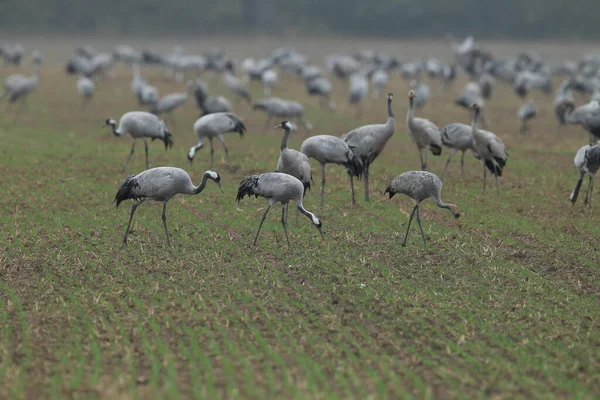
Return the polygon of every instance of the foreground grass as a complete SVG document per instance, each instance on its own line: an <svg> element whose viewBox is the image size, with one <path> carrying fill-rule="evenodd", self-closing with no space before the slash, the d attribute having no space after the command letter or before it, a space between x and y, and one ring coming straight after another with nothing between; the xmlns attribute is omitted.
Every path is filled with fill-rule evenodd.
<svg viewBox="0 0 600 400"><path fill-rule="evenodd" d="M567 198L576 177L571 158L586 136L575 128L559 136L551 115L551 98L537 98L541 112L530 136L518 136L514 112L518 106L510 90L502 86L488 108L492 129L504 138L511 152L500 194L481 195L480 164L468 156L466 180L460 181L457 158L446 181L442 197L458 204L465 214L458 224L448 213L429 205L422 212L429 247L425 250L415 229L406 248L400 247L412 203L407 198L384 199L383 188L393 176L418 166L418 157L403 128L405 81L393 80L398 131L372 169L372 202L350 206L347 178L342 169L329 166L325 208L318 208L320 173L315 167L315 185L304 204L323 219L326 239L322 241L308 221L291 222L292 247L287 250L276 207L266 222L257 247L250 246L266 201L247 198L239 205L233 200L238 181L246 174L274 170L281 133L263 129L264 118L240 103L235 109L246 121L250 131L242 140L232 134L226 138L235 168L216 167L223 177L225 195L211 185L198 197L178 197L170 202L168 217L174 247L166 248L158 204L139 207L128 246L120 243L129 211L127 205L116 211L110 201L124 176L120 171L131 143L100 128L102 121L137 107L129 91L129 73L119 69L117 77L101 83L91 107L80 111L73 80L64 76L61 69L48 68L26 114L3 108L0 118L1 213L0 298L0 397L23 398L329 398L522 398L543 397L594 398L600 390L600 376L598 211L570 205ZM174 148L166 153L157 143L151 143L151 164L184 167L197 182L207 166L208 151L199 153L192 167L185 161L186 150L196 142L190 128L197 114L191 101L177 113ZM383 99L375 103L359 122L345 103L343 86L338 84L340 111L332 115L307 99L307 115L319 133L341 134L362 123L385 120ZM459 86L435 99L422 113L441 125L469 118L450 103ZM282 97L306 99L302 86L291 82L276 93ZM127 174L143 170L143 147L139 144ZM183 89L153 74L162 94ZM444 158L429 157L432 172L441 172ZM306 133L294 133L289 145L298 148ZM219 79L209 78L213 92L223 92Z"/></svg>

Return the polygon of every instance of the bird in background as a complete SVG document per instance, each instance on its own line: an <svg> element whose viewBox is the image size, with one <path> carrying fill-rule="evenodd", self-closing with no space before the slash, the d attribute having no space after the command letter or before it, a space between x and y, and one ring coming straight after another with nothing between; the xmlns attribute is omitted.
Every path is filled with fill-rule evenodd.
<svg viewBox="0 0 600 400"><path fill-rule="evenodd" d="M525 134L529 129L527 122L532 119L537 115L537 107L533 102L529 102L524 104L520 107L518 111L517 116L520 121L520 130L519 130L521 134Z"/></svg>
<svg viewBox="0 0 600 400"><path fill-rule="evenodd" d="M130 152L123 169L125 171L134 152L136 141L140 139L144 141L146 160L146 168L149 168L148 151L148 146L147 139L155 140L158 139L163 141L166 150L173 145L172 135L169 131L165 123L156 116L150 113L141 111L132 111L124 114L119 121L118 128L115 120L110 118L106 120L104 126L110 126L114 135L118 137L122 136L126 134L130 134L133 140L132 146Z"/></svg>
<svg viewBox="0 0 600 400"><path fill-rule="evenodd" d="M465 153L469 150L474 151L472 128L466 124L456 123L451 123L440 129L442 144L452 150L451 151L444 168L444 171L442 175L442 181L446 173L451 160L458 150L462 152L461 160L461 176L464 180L464 161Z"/></svg>
<svg viewBox="0 0 600 400"><path fill-rule="evenodd" d="M159 167L146 170L136 175L127 176L119 188L113 202L116 202L117 209L121 202L130 199L135 201L131 209L129 221L122 242L127 243L128 234L135 211L139 205L148 200L163 202L162 220L168 245L171 246L166 219L166 209L168 201L177 194L182 194L195 195L201 193L205 188L206 184L209 179L215 182L222 192L221 181L220 175L214 171L207 171L203 174L201 182L197 187L193 184L187 172L182 169L173 167Z"/></svg>
<svg viewBox="0 0 600 400"><path fill-rule="evenodd" d="M585 145L578 150L574 159L574 163L579 172L579 177L575 188L570 195L570 201L574 204L576 201L584 179L586 175L589 177L589 182L584 203L587 206L591 206L591 202L593 189L593 183L596 172L600 169L600 145Z"/></svg>
<svg viewBox="0 0 600 400"><path fill-rule="evenodd" d="M282 210L281 223L285 232L288 248L290 243L286 225L286 214L287 204L291 201L295 203L298 211L310 219L323 238L321 221L315 214L305 209L303 205L304 191L304 186L301 181L291 175L276 172L248 176L241 181L238 188L236 199L238 202L246 196L262 197L268 200L269 204L263 215L252 245L256 245L262 226L270 209L275 203L282 203Z"/></svg>
<svg viewBox="0 0 600 400"><path fill-rule="evenodd" d="M387 97L387 106L388 118L385 124L377 124L362 126L351 131L345 134L341 137L361 160L363 165L363 177L365 181L365 201L369 202L369 169L371 164L383 150L388 141L394 133L396 127L395 118L391 106L392 104L393 94L389 93Z"/></svg>
<svg viewBox="0 0 600 400"><path fill-rule="evenodd" d="M415 200L415 205L410 215L407 229L402 246L405 247L413 218L416 214L417 221L425 247L427 247L427 242L422 228L419 210L421 202L429 198L433 200L438 207L449 210L455 218L459 218L461 213L457 206L451 203L444 203L441 199L442 182L436 175L426 171L408 171L397 176L390 181L385 190L384 194L388 194L390 199L396 194L403 194Z"/></svg>
<svg viewBox="0 0 600 400"><path fill-rule="evenodd" d="M224 134L230 132L237 132L241 137L247 129L241 119L235 113L212 113L200 117L194 124L193 128L198 140L197 145L190 148L187 157L191 164L195 156L196 152L204 147L204 140L207 138L210 144L210 168L212 168L214 163L214 152L213 139L217 138L222 144L225 154L227 163L229 166L229 152L224 140Z"/></svg>
<svg viewBox="0 0 600 400"><path fill-rule="evenodd" d="M414 105L416 96L414 90L410 90L408 94L409 102L409 108L407 112L406 121L410 139L415 143L419 152L421 163L421 170L427 170L427 151L431 151L434 156L439 156L442 152L442 138L438 127L430 121L426 119L414 117Z"/></svg>

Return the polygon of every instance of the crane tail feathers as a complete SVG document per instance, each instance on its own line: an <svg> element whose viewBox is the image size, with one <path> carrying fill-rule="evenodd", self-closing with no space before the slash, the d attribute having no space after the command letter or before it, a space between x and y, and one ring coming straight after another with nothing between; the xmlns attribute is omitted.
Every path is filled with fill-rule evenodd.
<svg viewBox="0 0 600 400"><path fill-rule="evenodd" d="M505 159L498 157L494 157L494 158L498 165L502 168L504 168L506 164L506 159Z"/></svg>
<svg viewBox="0 0 600 400"><path fill-rule="evenodd" d="M124 200L132 199L136 200L140 198L135 192L135 188L139 188L139 184L136 179L134 175L128 175L125 179L119 188L115 197L113 203L116 202L116 207L118 208L121 202L126 201Z"/></svg>
<svg viewBox="0 0 600 400"><path fill-rule="evenodd" d="M239 184L236 198L237 202L238 202L246 196L254 195L256 197L260 196L257 191L258 183L258 175L251 175L243 179Z"/></svg>
<svg viewBox="0 0 600 400"><path fill-rule="evenodd" d="M493 173L497 174L500 178L502 175L502 173L503 167L499 165L494 164L494 162L490 160L486 159L485 162L486 167Z"/></svg>
<svg viewBox="0 0 600 400"><path fill-rule="evenodd" d="M431 151L434 156L438 156L441 155L442 151L442 147L436 144L430 144L430 149Z"/></svg>
<svg viewBox="0 0 600 400"><path fill-rule="evenodd" d="M173 146L173 142L172 135L170 132L166 131L164 131L164 134L162 139L165 145L165 149L167 149Z"/></svg>

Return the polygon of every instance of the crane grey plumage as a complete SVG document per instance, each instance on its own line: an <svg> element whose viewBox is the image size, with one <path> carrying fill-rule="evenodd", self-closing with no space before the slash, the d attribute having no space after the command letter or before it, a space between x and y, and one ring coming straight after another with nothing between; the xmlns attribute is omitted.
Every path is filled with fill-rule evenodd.
<svg viewBox="0 0 600 400"><path fill-rule="evenodd" d="M357 115L361 116L361 104L363 99L368 96L369 84L368 79L364 73L356 73L350 76L349 85L349 104L353 105L357 105Z"/></svg>
<svg viewBox="0 0 600 400"><path fill-rule="evenodd" d="M388 141L394 133L396 127L395 118L391 107L393 94L388 92L387 103L388 118L385 124L376 124L363 126L355 129L345 134L341 137L353 150L361 160L363 165L363 176L365 180L365 200L369 202L369 188L368 184L369 178L369 168L372 163L383 150ZM353 179L351 175L351 184Z"/></svg>
<svg viewBox="0 0 600 400"><path fill-rule="evenodd" d="M224 140L224 134L230 132L238 132L242 137L247 128L239 117L233 113L213 113L200 117L194 124L194 131L198 139L198 144L190 148L188 155L188 159L191 163L195 156L196 151L204 147L204 139L208 137L210 144L210 164L212 169L214 162L214 154L213 139L217 138L221 143L225 152L227 163L229 165L229 153Z"/></svg>
<svg viewBox="0 0 600 400"><path fill-rule="evenodd" d="M447 209L452 213L455 218L459 218L461 214L457 206L451 203L444 203L441 199L442 181L434 174L424 171L408 171L393 178L386 188L384 194L389 194L390 199L396 194L404 194L415 200L415 205L410 215L409 222L402 246L405 247L412 220L416 212L417 220L425 247L427 245L424 233L421 224L419 212L420 203L430 197L436 203L438 207Z"/></svg>
<svg viewBox="0 0 600 400"><path fill-rule="evenodd" d="M336 106L334 101L331 97L332 84L327 78L320 76L312 76L305 79L305 83L306 89L309 95L312 96L316 95L320 97L320 105L323 106L324 104L331 110L335 110Z"/></svg>
<svg viewBox="0 0 600 400"><path fill-rule="evenodd" d="M385 89L387 85L389 80L389 76L387 72L383 69L378 69L371 75L371 81L374 88L373 95L374 98L379 98L380 92Z"/></svg>
<svg viewBox="0 0 600 400"><path fill-rule="evenodd" d="M134 152L136 140L140 139L144 140L146 159L146 167L149 168L148 153L148 145L146 139L150 139L153 141L157 139L161 140L165 145L165 149L172 147L173 143L172 136L163 120L161 120L156 116L150 113L141 111L132 111L124 114L121 118L117 127L117 122L112 119L107 119L104 126L111 126L114 136L121 136L126 134L130 134L133 140L131 149L123 170L125 170Z"/></svg>
<svg viewBox="0 0 600 400"><path fill-rule="evenodd" d="M324 188L326 180L325 175L325 170L326 164L344 165L350 178L353 205L355 202L354 190L352 177L361 178L363 171L363 164L360 158L354 151L355 150L343 140L337 137L329 135L318 135L307 138L301 145L301 152L310 158L313 158L320 163L322 171L321 200L321 207L323 207L324 197Z"/></svg>
<svg viewBox="0 0 600 400"><path fill-rule="evenodd" d="M565 116L566 118L566 122L570 124L578 124L588 131L590 139L590 144L600 140L600 102L593 100L586 104L578 107L567 112Z"/></svg>
<svg viewBox="0 0 600 400"><path fill-rule="evenodd" d="M426 171L427 163L427 151L430 150L434 156L439 156L442 152L442 138L438 127L429 120L414 117L414 102L416 95L414 90L410 90L408 95L409 101L409 108L407 112L406 122L408 129L410 138L416 145L419 152L421 163L421 169ZM423 157L423 152L425 152L425 157Z"/></svg>
<svg viewBox="0 0 600 400"><path fill-rule="evenodd" d="M13 103L20 99L24 102L26 102L28 95L35 91L39 80L39 73L36 71L34 75L28 77L18 74L9 75L5 80L4 91L0 96L0 101L7 95L9 103Z"/></svg>
<svg viewBox="0 0 600 400"><path fill-rule="evenodd" d="M578 150L574 159L574 163L579 172L579 177L575 188L570 195L570 201L574 204L576 201L584 179L586 175L589 177L589 182L584 203L587 207L591 205L591 201L593 189L593 182L595 175L600 168L600 145L590 146L592 145L586 145Z"/></svg>
<svg viewBox="0 0 600 400"><path fill-rule="evenodd" d="M224 96L210 96L206 84L201 81L197 80L188 82L188 88L194 95L198 108L202 111L203 115L222 112L232 112L232 105Z"/></svg>
<svg viewBox="0 0 600 400"><path fill-rule="evenodd" d="M431 96L431 91L429 85L423 82L418 82L413 80L410 84L415 94L414 101L414 106L418 109L422 109L429 100Z"/></svg>
<svg viewBox="0 0 600 400"><path fill-rule="evenodd" d="M537 115L537 107L533 102L529 102L522 105L519 109L517 114L518 118L521 122L520 127L520 133L522 134L526 133L528 129L527 122L532 119Z"/></svg>
<svg viewBox="0 0 600 400"><path fill-rule="evenodd" d="M262 73L261 78L264 90L264 96L267 97L271 96L273 87L277 81L278 77L276 71L270 68L268 68Z"/></svg>
<svg viewBox="0 0 600 400"><path fill-rule="evenodd" d="M83 101L82 106L85 106L90 99L92 98L95 87L94 83L91 79L81 75L78 79L76 84L78 92L83 96Z"/></svg>
<svg viewBox="0 0 600 400"><path fill-rule="evenodd" d="M268 200L269 205L263 215L253 243L255 246L265 219L271 207L278 202L282 204L282 216L281 221L286 237L288 245L290 244L286 226L286 207L289 201L293 201L296 205L297 210L304 215L308 217L319 232L323 236L321 229L322 224L319 218L311 212L305 209L303 205L304 189L302 182L293 176L283 173L276 172L257 175L249 175L240 182L236 198L238 202L246 196L262 197Z"/></svg>
<svg viewBox="0 0 600 400"><path fill-rule="evenodd" d="M301 181L304 187L304 191L310 188L311 180L311 170L309 158L303 153L287 147L287 143L292 129L292 124L288 121L283 121L274 128L281 128L285 131L280 148L280 155L277 164L276 172L286 173L295 177Z"/></svg>
<svg viewBox="0 0 600 400"><path fill-rule="evenodd" d="M498 177L502 175L502 171L506 164L507 154L505 146L501 139L491 132L478 129L478 121L480 114L480 110L478 105L474 104L470 107L474 110L472 124L472 131L474 147L482 162L483 166L483 192L485 195L487 171L486 166L494 175L496 188L499 195Z"/></svg>
<svg viewBox="0 0 600 400"><path fill-rule="evenodd" d="M269 97L271 98L266 98L254 103L253 110L257 110L264 111L267 115L267 119L265 124L265 128L269 127L273 118L290 119L290 120L295 119L300 121L306 131L308 132L312 130L312 125L304 116L304 107L299 103L294 101L286 100L276 97Z"/></svg>
<svg viewBox="0 0 600 400"><path fill-rule="evenodd" d="M135 201L132 207L128 224L123 240L126 244L130 226L134 213L138 206L147 200L163 202L163 206L162 219L167 240L168 245L171 245L166 222L166 209L167 203L171 198L177 194L186 194L193 195L201 193L205 188L207 180L210 179L214 181L222 191L219 173L212 171L206 171L203 175L200 185L194 186L187 172L179 168L171 167L159 167L146 170L136 175L127 176L119 188L113 202L116 202L117 209L121 202L130 199Z"/></svg>
<svg viewBox="0 0 600 400"><path fill-rule="evenodd" d="M223 75L223 79L224 83L233 93L247 101L247 102L251 104L252 98L248 90L242 83L238 77L234 75L233 65L231 61L227 61L225 65L225 70Z"/></svg>
<svg viewBox="0 0 600 400"><path fill-rule="evenodd" d="M461 162L461 175L464 179L464 159L466 151L470 150L474 152L472 131L471 127L465 124L457 123L453 123L447 125L440 129L442 144L452 150L447 160L442 177L444 177L452 157L458 151L462 151Z"/></svg>
<svg viewBox="0 0 600 400"><path fill-rule="evenodd" d="M568 111L575 109L575 103L570 87L569 81L567 80L558 88L554 103L554 109L555 115L559 123L559 128L566 123L566 115Z"/></svg>

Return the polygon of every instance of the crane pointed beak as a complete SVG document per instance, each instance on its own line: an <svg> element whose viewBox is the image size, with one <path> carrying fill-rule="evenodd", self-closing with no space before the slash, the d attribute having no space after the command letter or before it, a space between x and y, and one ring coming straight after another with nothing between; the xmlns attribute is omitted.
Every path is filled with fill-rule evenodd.
<svg viewBox="0 0 600 400"><path fill-rule="evenodd" d="M279 125L274 126L273 129L276 129L281 127L280 123Z"/></svg>
<svg viewBox="0 0 600 400"><path fill-rule="evenodd" d="M323 228L319 227L317 228L323 240L324 239L325 239L323 232L322 233L322 229Z"/></svg>
<svg viewBox="0 0 600 400"><path fill-rule="evenodd" d="M218 186L222 193L224 193L224 191L220 182L217 182L217 186Z"/></svg>

